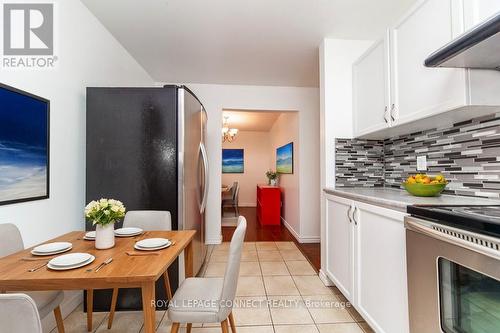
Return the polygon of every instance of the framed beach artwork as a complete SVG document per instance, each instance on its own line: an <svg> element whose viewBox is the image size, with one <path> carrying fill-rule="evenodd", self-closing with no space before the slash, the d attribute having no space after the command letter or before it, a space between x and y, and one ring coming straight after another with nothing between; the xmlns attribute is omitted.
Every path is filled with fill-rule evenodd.
<svg viewBox="0 0 500 333"><path fill-rule="evenodd" d="M293 167L294 163L293 158L293 142L292 142L280 147L276 149L276 172L283 174L293 174Z"/></svg>
<svg viewBox="0 0 500 333"><path fill-rule="evenodd" d="M244 173L244 149L222 149L222 173Z"/></svg>
<svg viewBox="0 0 500 333"><path fill-rule="evenodd" d="M5 85L0 84L0 205L49 198L49 114L50 104L48 100L42 98Z"/></svg>

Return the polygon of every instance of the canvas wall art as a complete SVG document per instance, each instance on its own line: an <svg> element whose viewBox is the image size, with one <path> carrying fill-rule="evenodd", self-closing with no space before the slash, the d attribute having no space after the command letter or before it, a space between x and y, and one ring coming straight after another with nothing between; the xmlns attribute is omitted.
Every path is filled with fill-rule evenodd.
<svg viewBox="0 0 500 333"><path fill-rule="evenodd" d="M244 173L244 149L222 149L222 173Z"/></svg>
<svg viewBox="0 0 500 333"><path fill-rule="evenodd" d="M32 200L48 198L49 194L49 102L44 99L13 88L0 84L0 205Z"/></svg>
<svg viewBox="0 0 500 333"><path fill-rule="evenodd" d="M292 142L280 147L276 149L276 172L283 174L293 174L293 142Z"/></svg>

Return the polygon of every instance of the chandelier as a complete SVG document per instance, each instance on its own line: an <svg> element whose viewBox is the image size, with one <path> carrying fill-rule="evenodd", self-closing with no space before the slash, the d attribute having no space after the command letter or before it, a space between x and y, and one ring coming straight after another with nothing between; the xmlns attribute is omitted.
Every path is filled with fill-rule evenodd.
<svg viewBox="0 0 500 333"><path fill-rule="evenodd" d="M232 128L229 127L228 119L229 117L228 116L224 116L224 118L222 130L222 141L225 142L233 142L238 132L238 129Z"/></svg>

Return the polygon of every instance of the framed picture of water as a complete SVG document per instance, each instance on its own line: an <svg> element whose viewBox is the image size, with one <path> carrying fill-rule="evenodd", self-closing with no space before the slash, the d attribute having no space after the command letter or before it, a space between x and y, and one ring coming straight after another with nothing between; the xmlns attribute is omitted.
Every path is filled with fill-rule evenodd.
<svg viewBox="0 0 500 333"><path fill-rule="evenodd" d="M244 173L244 149L222 149L222 173Z"/></svg>
<svg viewBox="0 0 500 333"><path fill-rule="evenodd" d="M293 174L293 142L292 142L280 147L276 149L276 172L283 174Z"/></svg>
<svg viewBox="0 0 500 333"><path fill-rule="evenodd" d="M0 205L27 201L44 199L49 197L49 116L50 104L48 100L5 85L0 84Z"/></svg>

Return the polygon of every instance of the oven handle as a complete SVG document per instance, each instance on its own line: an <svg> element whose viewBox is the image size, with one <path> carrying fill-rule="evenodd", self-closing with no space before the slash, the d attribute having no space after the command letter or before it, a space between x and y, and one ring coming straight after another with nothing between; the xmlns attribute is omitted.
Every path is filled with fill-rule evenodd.
<svg viewBox="0 0 500 333"><path fill-rule="evenodd" d="M466 248L477 253L499 260L500 258L500 251L483 245L477 244L473 241L467 240L435 230L431 227L436 226L448 230L457 234L461 234L470 237L468 238L478 239L491 244L499 244L500 242L496 239L492 237L481 235L464 230L438 224L425 220L409 216L405 217L405 227L410 230L426 235L440 241L443 241L461 247Z"/></svg>

